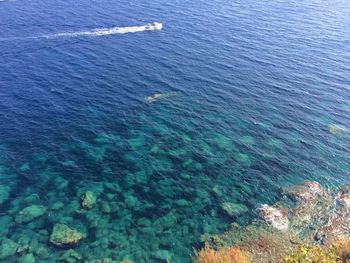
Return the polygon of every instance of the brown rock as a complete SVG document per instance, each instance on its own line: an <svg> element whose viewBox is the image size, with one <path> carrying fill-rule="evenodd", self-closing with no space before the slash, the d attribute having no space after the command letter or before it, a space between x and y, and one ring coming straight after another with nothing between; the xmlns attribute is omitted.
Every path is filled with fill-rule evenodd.
<svg viewBox="0 0 350 263"><path fill-rule="evenodd" d="M323 244L332 244L335 240L345 238L349 236L349 222L348 224L349 219L341 215L335 215L331 217L326 225L315 231L314 238L319 241L322 241Z"/></svg>
<svg viewBox="0 0 350 263"><path fill-rule="evenodd" d="M283 190L283 194L289 197L293 200L299 202L312 202L316 201L319 197L326 196L327 193L325 189L317 182L309 181L305 181L303 185L293 186L287 188Z"/></svg>

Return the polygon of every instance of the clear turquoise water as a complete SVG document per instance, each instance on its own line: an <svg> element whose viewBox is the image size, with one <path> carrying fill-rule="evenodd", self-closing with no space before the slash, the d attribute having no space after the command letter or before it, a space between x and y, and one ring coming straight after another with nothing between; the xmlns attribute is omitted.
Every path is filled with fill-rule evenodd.
<svg viewBox="0 0 350 263"><path fill-rule="evenodd" d="M231 222L246 224L255 217L255 208L261 203L271 203L278 198L281 187L311 179L331 186L349 182L350 160L350 134L346 131L339 135L330 133L329 126L335 124L350 130L350 3L343 0L333 2L310 0L292 3L288 1L219 1L206 2L118 1L68 2L22 1L0 2L0 186L0 229L2 240L6 237L20 244L29 246L25 253L32 253L38 262L55 262L67 249L54 247L48 240L54 223L64 223L88 234L74 249L86 260L109 257L117 261L128 258L138 262L162 262L169 256L172 262L190 262L193 249L200 247L200 236L205 233L215 234L224 231ZM155 21L164 23L164 30L100 36L67 36L55 34L121 26L136 26ZM28 223L18 224L13 220L22 209L33 204L43 205L49 209L45 214ZM248 206L249 212L237 217L227 216L220 207L224 201ZM97 204L89 211L81 211L81 196L87 189L97 194ZM148 105L143 98L158 92L174 92L178 94ZM21 255L17 254L1 260L15 263Z"/></svg>

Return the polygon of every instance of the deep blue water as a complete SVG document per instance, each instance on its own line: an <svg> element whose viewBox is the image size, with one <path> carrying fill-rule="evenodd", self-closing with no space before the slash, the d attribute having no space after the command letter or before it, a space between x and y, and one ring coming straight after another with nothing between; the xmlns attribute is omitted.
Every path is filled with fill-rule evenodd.
<svg viewBox="0 0 350 263"><path fill-rule="evenodd" d="M75 248L85 260L109 257L117 261L128 258L138 262L164 262L160 258L170 257L172 262L190 262L193 249L200 247L200 236L205 233L215 234L224 231L232 222L247 223L255 216L254 209L260 204L273 202L278 196L281 187L311 179L333 186L350 181L350 2L345 0L265 1L144 1L30 1L19 0L0 2L0 182L3 196L0 206L1 236L30 247L26 253L32 253L39 262L55 262L67 249L57 248L48 242L54 223L64 223L88 234ZM162 22L163 30L96 36L59 34L117 27L141 26L151 22ZM33 204L43 205L49 209L46 214L26 224L15 223L13 219L23 208ZM250 212L237 217L229 217L220 209L223 202L245 204ZM91 190L97 194L97 204L89 212L81 212L80 197L85 190ZM154 93L177 92L174 96L149 104L144 98ZM329 131L333 124L342 128L339 135ZM16 262L19 254L6 258L4 262ZM57 202L62 202L64 206L57 209ZM102 210L109 205L112 211Z"/></svg>

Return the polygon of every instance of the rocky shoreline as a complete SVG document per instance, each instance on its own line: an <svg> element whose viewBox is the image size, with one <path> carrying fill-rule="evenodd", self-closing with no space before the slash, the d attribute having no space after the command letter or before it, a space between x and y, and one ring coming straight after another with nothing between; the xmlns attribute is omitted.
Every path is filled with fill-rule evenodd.
<svg viewBox="0 0 350 263"><path fill-rule="evenodd" d="M243 251L248 252L251 256L249 262L283 262L288 256L298 252L301 247L310 247L315 246L321 249L328 249L336 244L343 243L350 244L350 186L345 185L335 190L324 189L318 182L305 181L303 185L292 186L282 190L281 199L273 205L263 204L257 209L258 213L257 219L247 226L241 226L237 224L232 224L229 230L222 234L218 235L203 235L202 240L205 243L212 249L219 251L224 248L231 247L238 247ZM344 256L350 258L350 250L342 252ZM339 257L336 262L344 262ZM315 262L313 260L304 262ZM211 262L202 260L201 262Z"/></svg>
<svg viewBox="0 0 350 263"><path fill-rule="evenodd" d="M205 248L205 253L210 252L212 256L221 251L225 251L231 255L244 252L250 254L239 261L229 260L233 262L279 262L290 255L297 252L300 246L317 246L330 248L333 244L346 240L350 240L350 186L346 185L334 190L323 188L318 182L305 181L303 185L298 185L285 188L281 191L281 199L272 205L263 204L256 209L256 218L251 224L243 226L233 223L227 231L219 235L203 234L201 240ZM11 228L13 218L16 225L25 225L26 229L19 230L9 238L2 239L0 246L0 261L9 262L15 258L14 262L20 262L29 263L50 261L49 249L39 244L44 242L59 249L55 255L59 262L118 262L109 257L100 259L94 259L75 250L76 245L91 234L82 227L72 227L71 220L67 218L60 223L54 223L50 232L43 227L43 219L58 209L62 208L62 204L56 203L49 207L37 204L32 204L7 217L8 222L1 220ZM98 246L103 245L107 233L93 210L98 208L106 215L114 209L109 203L99 200L99 193L95 188L95 192L88 190L80 191L79 197L72 208L76 214L89 218L90 226L95 226ZM221 206L222 211L231 217L237 217L247 212L248 208L243 205L225 202ZM162 263L177 257L160 249L155 256ZM159 222L160 231L177 223L170 217L161 218ZM7 188L2 186L0 196L3 203L8 197ZM202 263L220 262L218 261L200 261L201 256L200 251L194 261ZM138 220L137 224L151 227L152 222ZM126 200L127 205L135 205L136 200ZM41 229L34 233L32 229L36 229L39 225ZM131 261L124 259L125 263Z"/></svg>

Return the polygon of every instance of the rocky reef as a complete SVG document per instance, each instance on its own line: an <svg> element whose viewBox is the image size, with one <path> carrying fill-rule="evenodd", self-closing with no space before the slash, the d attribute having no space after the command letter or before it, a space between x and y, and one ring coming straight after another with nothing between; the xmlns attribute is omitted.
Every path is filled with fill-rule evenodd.
<svg viewBox="0 0 350 263"><path fill-rule="evenodd" d="M48 209L44 206L40 205L30 205L22 210L17 214L15 219L16 223L27 223L45 214L47 210Z"/></svg>
<svg viewBox="0 0 350 263"><path fill-rule="evenodd" d="M341 262L342 258L349 259L350 251L350 186L345 185L335 189L327 189L317 182L307 180L301 185L294 185L281 189L278 200L272 204L262 204L253 211L243 204L232 202L223 202L218 205L218 211L234 223L222 234L202 234L201 241L204 248L198 249L193 260L198 263L237 262L301 262L300 259L305 257L314 258L321 253L327 260L319 262ZM17 207L10 210L10 214L1 218L3 234L6 238L2 239L0 245L0 261L11 262L15 259L21 262L47 262L54 259L60 262L103 262L130 263L129 258L134 258L136 254L125 255L124 260L109 251L123 247L123 240L115 230L125 229L125 222L120 222L112 217L116 211L121 212L122 207L139 212L145 204L131 192L123 193L117 183L113 182L81 184L76 189L76 198L66 205L58 200L45 207L36 195L27 195ZM173 230L180 226L185 235L190 235L189 230L179 224L179 215L171 211L153 220L141 216L135 221L130 220L142 235L150 237L165 235L168 240ZM177 258L183 256L171 253L165 245L158 245L150 239L147 245L155 248L149 255L152 262L177 262ZM239 224L239 218L248 213L255 213L255 218L250 224ZM192 203L185 199L178 199L173 202L178 206L190 209ZM68 187L64 178L56 177L57 187L63 189ZM225 195L219 186L214 186L212 190L214 194L221 197ZM3 187L2 200L8 200L10 195L8 189ZM202 203L207 199L202 193ZM16 230L10 235L11 228ZM60 210L60 217L56 217Z"/></svg>
<svg viewBox="0 0 350 263"><path fill-rule="evenodd" d="M96 197L94 193L91 191L87 191L82 197L82 207L86 209L90 209L91 208L95 205L96 201Z"/></svg>
<svg viewBox="0 0 350 263"><path fill-rule="evenodd" d="M209 248L218 252L228 248L237 247L250 255L250 260L241 262L347 262L350 258L350 230L349 226L350 220L350 186L343 186L338 189L325 189L317 182L305 181L303 185L292 186L282 189L280 199L272 205L262 204L257 210L257 218L249 225L241 226L236 223L232 224L229 230L220 235L203 235L202 240L206 245L205 249L198 253L198 259ZM199 260L198 262L206 263L213 262L239 262L241 261L204 261Z"/></svg>
<svg viewBox="0 0 350 263"><path fill-rule="evenodd" d="M224 202L221 206L224 212L231 216L238 216L242 214L247 213L249 210L245 205L241 204L232 203L228 202Z"/></svg>
<svg viewBox="0 0 350 263"><path fill-rule="evenodd" d="M85 237L85 234L71 228L64 224L55 224L53 228L52 233L50 237L50 242L55 245L63 247L76 245L81 239Z"/></svg>

